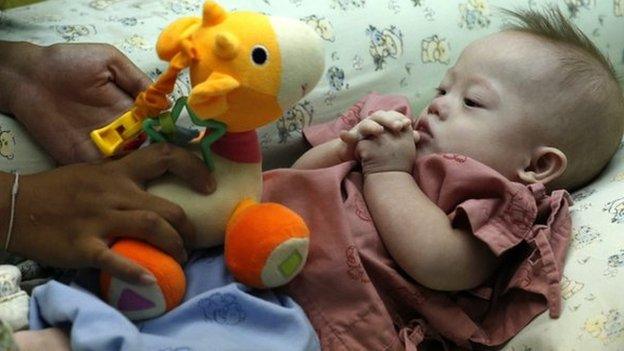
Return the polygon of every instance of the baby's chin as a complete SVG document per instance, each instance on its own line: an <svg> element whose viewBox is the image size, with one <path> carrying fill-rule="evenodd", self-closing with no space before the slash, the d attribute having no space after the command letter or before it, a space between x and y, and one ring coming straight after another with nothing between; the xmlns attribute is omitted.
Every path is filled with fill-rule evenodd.
<svg viewBox="0 0 624 351"><path fill-rule="evenodd" d="M420 143L416 145L417 151L417 158L418 158L430 155L437 153L440 153L440 151L436 151L432 146L427 143L423 144L424 143Z"/></svg>
<svg viewBox="0 0 624 351"><path fill-rule="evenodd" d="M428 156L435 154L434 152L423 152L417 151L416 157L415 160L417 162L422 159Z"/></svg>

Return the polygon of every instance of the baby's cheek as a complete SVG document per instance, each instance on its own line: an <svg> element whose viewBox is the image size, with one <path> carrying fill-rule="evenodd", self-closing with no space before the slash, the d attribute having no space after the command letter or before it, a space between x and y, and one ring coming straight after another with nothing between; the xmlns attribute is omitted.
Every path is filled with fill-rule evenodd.
<svg viewBox="0 0 624 351"><path fill-rule="evenodd" d="M457 135L446 135L438 140L434 140L434 145L436 153L447 153L460 154L472 157L479 153L482 145L478 140L468 133L462 133Z"/></svg>

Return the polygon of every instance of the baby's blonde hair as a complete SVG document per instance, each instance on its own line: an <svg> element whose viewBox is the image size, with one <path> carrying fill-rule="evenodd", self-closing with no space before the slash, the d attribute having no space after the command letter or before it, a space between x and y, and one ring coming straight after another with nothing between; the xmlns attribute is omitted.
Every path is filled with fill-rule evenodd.
<svg viewBox="0 0 624 351"><path fill-rule="evenodd" d="M500 10L511 17L511 22L505 26L505 30L528 33L553 44L553 52L558 60L558 67L563 75L559 92L554 92L557 110L546 124L545 137L558 148L564 152L568 159L568 167L559 179L550 184L551 188L563 188L574 190L584 185L601 172L617 150L624 128L624 96L615 71L611 63L582 31L565 17L558 8L550 7L541 12L533 10ZM575 93L571 97L569 92Z"/></svg>

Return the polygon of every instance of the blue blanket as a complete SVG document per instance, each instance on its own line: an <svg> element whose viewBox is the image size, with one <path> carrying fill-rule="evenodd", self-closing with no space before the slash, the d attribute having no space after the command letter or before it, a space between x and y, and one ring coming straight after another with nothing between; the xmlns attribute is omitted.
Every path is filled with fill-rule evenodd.
<svg viewBox="0 0 624 351"><path fill-rule="evenodd" d="M289 297L270 290L255 290L233 281L224 264L221 250L215 249L195 254L186 265L187 289L184 301L180 306L160 317L142 322L133 323L88 290L94 287L95 275L70 286L53 281L33 290L29 320L32 329L40 329L52 326L70 328L72 350L145 350L174 351L213 350L320 350L317 336L301 308Z"/></svg>

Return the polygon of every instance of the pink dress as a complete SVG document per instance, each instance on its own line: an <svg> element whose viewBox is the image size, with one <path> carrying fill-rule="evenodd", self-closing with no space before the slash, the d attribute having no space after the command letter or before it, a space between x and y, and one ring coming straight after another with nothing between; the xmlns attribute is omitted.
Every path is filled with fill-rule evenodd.
<svg viewBox="0 0 624 351"><path fill-rule="evenodd" d="M549 308L550 317L558 317L561 311L560 281L571 230L569 210L570 200L566 191L555 191L548 195L542 185L525 186L508 180L494 170L467 157L453 154L439 154L418 159L412 175L426 195L445 212L454 225L464 224L503 261L496 273L483 285L473 290L448 293L431 290L420 285L403 272L387 253L372 220L362 195L362 177L355 162L348 162L324 169L310 170L280 169L264 173L264 200L282 203L301 214L311 228L311 245L309 259L303 271L285 289L305 310L319 336L323 350L415 350L422 341L439 341L446 345L454 343L467 349L477 345L501 345L515 335L535 317ZM340 130L348 129L376 110L396 110L409 116L411 111L407 100L401 97L371 94L360 101L337 120L307 129L303 132L313 146L337 137Z"/></svg>

